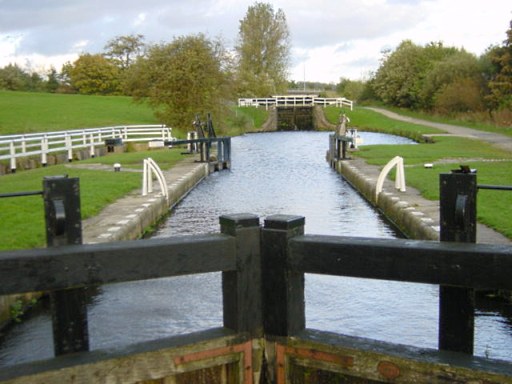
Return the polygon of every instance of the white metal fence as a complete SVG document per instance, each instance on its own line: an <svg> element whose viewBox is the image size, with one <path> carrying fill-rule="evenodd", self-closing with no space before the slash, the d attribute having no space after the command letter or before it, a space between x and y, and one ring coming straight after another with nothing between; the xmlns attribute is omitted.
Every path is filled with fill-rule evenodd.
<svg viewBox="0 0 512 384"><path fill-rule="evenodd" d="M78 149L88 148L91 158L95 156L97 147L105 146L109 140L114 139L124 142L135 142L164 141L173 140L171 128L164 125L132 125L128 126L119 126L50 132L0 136L0 160L9 160L11 171L16 171L16 159L24 157L35 156L40 156L41 164L47 165L47 155L51 153L63 152L67 152L68 160L72 160L74 151Z"/></svg>

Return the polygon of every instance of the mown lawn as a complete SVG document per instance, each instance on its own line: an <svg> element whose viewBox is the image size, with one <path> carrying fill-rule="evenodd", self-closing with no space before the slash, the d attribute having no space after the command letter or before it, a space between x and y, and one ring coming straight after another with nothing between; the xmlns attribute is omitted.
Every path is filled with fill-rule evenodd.
<svg viewBox="0 0 512 384"><path fill-rule="evenodd" d="M64 130L79 128L90 128L129 124L159 124L148 105L134 103L131 97L115 96L74 95L4 91L0 90L0 135Z"/></svg>
<svg viewBox="0 0 512 384"><path fill-rule="evenodd" d="M150 157L157 162L162 169L168 169L183 158L182 149L177 148L172 150L166 149L162 150L109 155L75 163L71 166L59 165L42 168L0 176L0 194L27 191L42 191L42 181L45 176L68 175L68 177L78 177L80 181L81 213L83 219L97 215L104 207L134 190L142 187L142 172L118 172L84 169L73 166L79 164L96 163L110 165L120 161L123 169L129 168L142 170L143 159ZM38 247L43 247L45 243L43 200L41 196L28 196L30 197L0 198L0 250L19 249Z"/></svg>

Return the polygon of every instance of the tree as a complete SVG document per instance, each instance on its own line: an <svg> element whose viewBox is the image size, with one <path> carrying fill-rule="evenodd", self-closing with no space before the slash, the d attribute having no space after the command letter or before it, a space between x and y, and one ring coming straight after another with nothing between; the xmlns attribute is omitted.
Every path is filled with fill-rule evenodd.
<svg viewBox="0 0 512 384"><path fill-rule="evenodd" d="M500 108L512 108L512 19L510 22L510 27L507 31L507 38L500 47L495 47L488 51L487 54L493 69L488 85L490 93L487 97L488 105L491 110L496 110Z"/></svg>
<svg viewBox="0 0 512 384"><path fill-rule="evenodd" d="M265 96L282 92L286 89L287 71L290 59L290 36L284 12L280 8L276 13L271 4L257 2L253 6L249 6L244 19L240 21L238 42L235 48L238 56L237 81L239 94L247 96Z"/></svg>
<svg viewBox="0 0 512 384"><path fill-rule="evenodd" d="M443 108L446 112L448 105L456 106L455 111L470 110L478 110L482 108L482 102L481 97L475 98L475 96L480 94L484 80L482 72L481 64L476 56L463 50L460 50L435 63L427 74L420 94L422 108L431 109L435 106L439 106L437 98L443 93ZM458 94L453 90L467 90L467 95L462 93ZM446 99L448 94L455 98L449 103Z"/></svg>
<svg viewBox="0 0 512 384"><path fill-rule="evenodd" d="M0 88L16 91L29 90L31 81L30 75L25 72L16 64L10 64L0 69Z"/></svg>
<svg viewBox="0 0 512 384"><path fill-rule="evenodd" d="M157 117L164 123L179 129L191 129L191 124L196 113L205 114L210 112L219 119L229 95L229 63L223 44L219 41L213 41L206 38L203 34L175 38L173 42L150 47L146 58L139 58L136 63L130 68L127 78L128 89L138 101L143 101L147 99L156 112Z"/></svg>
<svg viewBox="0 0 512 384"><path fill-rule="evenodd" d="M55 68L53 67L52 66L47 75L46 90L51 93L55 93L58 89L60 85L59 82L58 78L58 74Z"/></svg>
<svg viewBox="0 0 512 384"><path fill-rule="evenodd" d="M120 93L120 70L113 62L98 54L94 55L88 54L82 54L74 63L69 73L71 86L77 90L80 94L98 94L103 95Z"/></svg>
<svg viewBox="0 0 512 384"><path fill-rule="evenodd" d="M145 48L144 37L143 35L137 34L138 35L118 36L108 42L104 48L106 51L104 55L118 65L123 70L129 68L131 64L135 62L137 58L143 56Z"/></svg>
<svg viewBox="0 0 512 384"><path fill-rule="evenodd" d="M413 43L409 40L405 40L399 45L395 51L386 55L373 80L375 94L381 98L384 102L394 106L410 108L417 108L421 106L421 90L425 82L425 78L436 62L456 52L455 48L447 48L443 47L442 43L431 43L424 47L419 46Z"/></svg>

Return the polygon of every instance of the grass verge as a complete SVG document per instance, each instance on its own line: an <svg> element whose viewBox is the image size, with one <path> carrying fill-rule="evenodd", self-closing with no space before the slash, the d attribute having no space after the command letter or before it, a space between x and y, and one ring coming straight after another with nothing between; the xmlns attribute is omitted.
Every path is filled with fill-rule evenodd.
<svg viewBox="0 0 512 384"><path fill-rule="evenodd" d="M70 166L59 165L20 172L1 176L0 193L7 193L27 191L36 191L42 189L42 181L45 176L66 175L80 178L81 211L83 219L97 215L104 207L134 190L141 187L142 177L141 172L111 172L110 166L117 162L121 163L123 168L132 168L142 170L143 159L149 157L156 161L162 169L168 169L182 159L181 148L153 151L119 154L115 154L74 163ZM42 196L29 196L31 197L0 198L0 215L2 222L0 229L0 250L22 249L46 246L43 201ZM109 170L99 170L79 168L74 165L86 165L92 163L109 165Z"/></svg>

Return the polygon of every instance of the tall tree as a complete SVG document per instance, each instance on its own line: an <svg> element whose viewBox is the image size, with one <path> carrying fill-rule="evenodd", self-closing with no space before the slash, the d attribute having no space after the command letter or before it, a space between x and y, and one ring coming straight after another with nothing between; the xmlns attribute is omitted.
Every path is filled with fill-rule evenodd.
<svg viewBox="0 0 512 384"><path fill-rule="evenodd" d="M493 72L488 85L489 87L490 93L487 99L491 110L495 110L501 108L512 108L512 19L510 22L510 26L506 33L507 37L502 46L490 49L487 54L493 68Z"/></svg>
<svg viewBox="0 0 512 384"><path fill-rule="evenodd" d="M148 100L155 110L158 117L162 122L182 130L191 129L191 124L196 113L205 114L211 111L218 120L224 107L229 85L227 67L229 66L223 45L219 40L213 41L207 38L202 34L175 38L171 43L158 45L150 47L146 58L141 58L130 68L128 79L129 90L137 100Z"/></svg>
<svg viewBox="0 0 512 384"><path fill-rule="evenodd" d="M144 54L145 47L144 36L140 34L135 35L118 36L110 40L105 46L105 56L110 59L122 69L127 69L136 59Z"/></svg>
<svg viewBox="0 0 512 384"><path fill-rule="evenodd" d="M237 77L238 87L238 92L246 96L264 96L282 92L286 89L287 81L287 72L290 59L290 36L284 12L279 8L276 13L271 4L258 2L248 8L245 18L240 21L238 41L236 48L238 59Z"/></svg>

